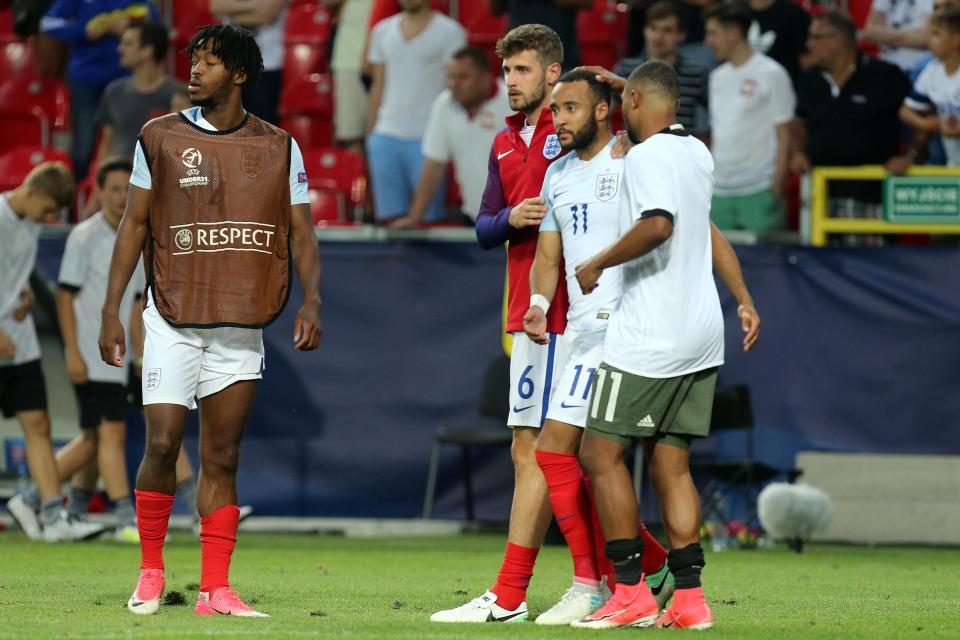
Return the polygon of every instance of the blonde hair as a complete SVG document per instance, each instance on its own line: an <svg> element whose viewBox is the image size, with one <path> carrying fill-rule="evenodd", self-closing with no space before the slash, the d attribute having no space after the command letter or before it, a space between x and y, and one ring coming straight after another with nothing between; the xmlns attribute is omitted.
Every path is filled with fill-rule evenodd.
<svg viewBox="0 0 960 640"><path fill-rule="evenodd" d="M71 171L63 162L55 161L48 161L40 164L33 168L27 176L24 183L30 189L52 198L56 202L58 207L66 207L71 204L74 190L74 179Z"/></svg>

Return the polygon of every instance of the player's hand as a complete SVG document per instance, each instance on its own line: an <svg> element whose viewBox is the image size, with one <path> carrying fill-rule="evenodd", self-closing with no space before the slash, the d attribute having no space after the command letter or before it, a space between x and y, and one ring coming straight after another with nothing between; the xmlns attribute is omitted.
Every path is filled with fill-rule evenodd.
<svg viewBox="0 0 960 640"><path fill-rule="evenodd" d="M22 322L30 313L34 305L34 299L32 294L29 289L23 289L20 294L20 305L13 310L12 317L18 322Z"/></svg>
<svg viewBox="0 0 960 640"><path fill-rule="evenodd" d="M550 340L546 333L547 323L545 311L540 307L535 305L530 307L523 318L523 327L525 332L531 340L537 344L545 345L549 344Z"/></svg>
<svg viewBox="0 0 960 640"><path fill-rule="evenodd" d="M937 114L930 114L922 117L923 125L921 129L928 133L936 134L941 132L941 120Z"/></svg>
<svg viewBox="0 0 960 640"><path fill-rule="evenodd" d="M802 175L808 172L811 166L809 159L804 152L797 151L792 154L790 158L790 171L796 174Z"/></svg>
<svg viewBox="0 0 960 640"><path fill-rule="evenodd" d="M582 69L596 74L596 80L609 84L614 92L622 92L626 85L626 79L625 79L602 67L598 66L582 66L577 69Z"/></svg>
<svg viewBox="0 0 960 640"><path fill-rule="evenodd" d="M75 350L68 350L66 353L66 368L69 380L76 385L80 385L85 384L88 380L87 367L80 353Z"/></svg>
<svg viewBox="0 0 960 640"><path fill-rule="evenodd" d="M955 137L960 137L960 119L955 115L952 114L938 121L939 130L942 136L954 138Z"/></svg>
<svg viewBox="0 0 960 640"><path fill-rule="evenodd" d="M616 134L616 141L611 150L611 157L614 159L619 159L625 157L632 147L634 146L628 135L625 131L618 131Z"/></svg>
<svg viewBox="0 0 960 640"><path fill-rule="evenodd" d="M122 368L126 349L126 342L124 329L116 312L110 313L104 312L102 315L99 339L99 347L101 358L105 364Z"/></svg>
<svg viewBox="0 0 960 640"><path fill-rule="evenodd" d="M298 312L295 321L294 336L295 348L299 351L308 351L316 349L319 345L322 330L320 321L321 303L317 302L305 302Z"/></svg>
<svg viewBox="0 0 960 640"><path fill-rule="evenodd" d="M755 345L759 336L761 321L759 314L752 304L740 304L737 310L737 314L741 322L741 327L745 334L743 342L743 352L750 352Z"/></svg>
<svg viewBox="0 0 960 640"><path fill-rule="evenodd" d="M419 221L408 215L406 215L394 219L387 223L387 228L395 230L406 230L417 229L419 226Z"/></svg>
<svg viewBox="0 0 960 640"><path fill-rule="evenodd" d="M597 288L599 279L603 270L597 267L592 260L591 260L576 267L576 276L582 292L585 296Z"/></svg>
<svg viewBox="0 0 960 640"><path fill-rule="evenodd" d="M0 358L7 359L14 359L16 352L16 346L10 337L4 332L0 331Z"/></svg>
<svg viewBox="0 0 960 640"><path fill-rule="evenodd" d="M910 157L902 155L894 156L887 160L885 167L888 172L899 175L905 173L913 163Z"/></svg>
<svg viewBox="0 0 960 640"><path fill-rule="evenodd" d="M539 197L525 199L510 211L508 222L513 227L519 229L531 226L538 226L546 214L547 210L544 199Z"/></svg>

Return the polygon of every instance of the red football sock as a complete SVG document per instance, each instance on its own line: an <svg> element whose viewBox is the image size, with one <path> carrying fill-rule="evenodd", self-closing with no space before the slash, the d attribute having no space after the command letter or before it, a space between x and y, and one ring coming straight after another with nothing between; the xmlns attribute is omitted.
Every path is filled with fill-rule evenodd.
<svg viewBox="0 0 960 640"><path fill-rule="evenodd" d="M641 519L639 523L640 532L644 542L644 548L642 558L642 567L644 575L651 575L656 573L661 570L667 558L667 551L653 535L648 530Z"/></svg>
<svg viewBox="0 0 960 640"><path fill-rule="evenodd" d="M593 496L592 486L588 475L584 474L583 479L583 484L591 504L591 509L590 513L591 519L594 552L596 565L601 576L606 577L606 583L608 588L613 592L616 582L616 578L614 565L607 558L604 550L606 542Z"/></svg>
<svg viewBox="0 0 960 640"><path fill-rule="evenodd" d="M164 569L163 552L164 541L167 533L169 519L175 496L163 493L135 490L137 522L140 540L141 552L141 569Z"/></svg>
<svg viewBox="0 0 960 640"><path fill-rule="evenodd" d="M515 610L525 599L527 590L532 574L539 548L528 548L508 542L506 548L504 560L495 585L491 590L497 597L497 604L508 610Z"/></svg>
<svg viewBox="0 0 960 640"><path fill-rule="evenodd" d="M206 516L201 517L201 573L200 590L209 593L221 587L229 586L228 576L231 557L235 546L239 517L239 508L235 505L228 505L214 511Z"/></svg>
<svg viewBox="0 0 960 640"><path fill-rule="evenodd" d="M575 455L549 452L537 451L535 455L549 488L551 504L558 524L565 538L573 558L574 576L586 581L599 582L600 576L594 554L591 516L592 502L582 482L584 474Z"/></svg>

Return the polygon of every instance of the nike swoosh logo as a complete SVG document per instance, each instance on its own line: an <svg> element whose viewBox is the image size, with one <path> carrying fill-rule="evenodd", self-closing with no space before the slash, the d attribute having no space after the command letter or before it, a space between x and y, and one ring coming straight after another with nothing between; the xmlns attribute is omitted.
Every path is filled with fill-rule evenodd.
<svg viewBox="0 0 960 640"><path fill-rule="evenodd" d="M665 572L663 577L660 582L657 586L651 588L652 593L656 596L661 592L665 585L669 576L669 572Z"/></svg>
<svg viewBox="0 0 960 640"><path fill-rule="evenodd" d="M561 402L561 408L567 409L572 408L581 408L585 405L569 405L564 402Z"/></svg>
<svg viewBox="0 0 960 640"><path fill-rule="evenodd" d="M566 193L566 190L560 192L558 192L554 194L553 199L559 198L561 196Z"/></svg>
<svg viewBox="0 0 960 640"><path fill-rule="evenodd" d="M525 407L514 407L513 410L514 413L520 413L532 408L536 406L535 403L534 405L530 405Z"/></svg>
<svg viewBox="0 0 960 640"><path fill-rule="evenodd" d="M558 524L573 517L575 517L575 514L569 514L571 515L564 516L560 518L557 518L557 520Z"/></svg>
<svg viewBox="0 0 960 640"><path fill-rule="evenodd" d="M669 622L663 624L661 628L667 628L672 627L675 621L674 620L670 620Z"/></svg>
<svg viewBox="0 0 960 640"><path fill-rule="evenodd" d="M495 617L491 611L488 615L487 622L506 622L521 615L523 615L524 611L519 611L513 614L499 618Z"/></svg>
<svg viewBox="0 0 960 640"><path fill-rule="evenodd" d="M498 154L497 159L498 161L513 152L514 150L511 149L503 153Z"/></svg>
<svg viewBox="0 0 960 640"><path fill-rule="evenodd" d="M621 610L607 614L598 618L594 618L593 621L599 621L603 620L622 614L625 610L626 609L622 610Z"/></svg>

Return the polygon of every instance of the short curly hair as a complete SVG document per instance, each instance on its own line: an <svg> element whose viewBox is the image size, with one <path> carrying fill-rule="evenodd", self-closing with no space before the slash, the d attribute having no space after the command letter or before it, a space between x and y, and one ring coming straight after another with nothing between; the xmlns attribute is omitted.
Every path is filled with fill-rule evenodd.
<svg viewBox="0 0 960 640"><path fill-rule="evenodd" d="M496 53L502 60L521 52L530 50L535 51L542 66L546 67L554 63L563 64L564 54L562 41L556 32L547 26L540 24L526 24L512 29L496 42Z"/></svg>

